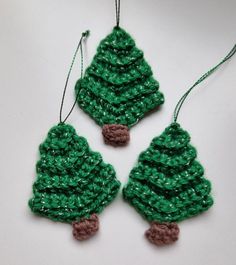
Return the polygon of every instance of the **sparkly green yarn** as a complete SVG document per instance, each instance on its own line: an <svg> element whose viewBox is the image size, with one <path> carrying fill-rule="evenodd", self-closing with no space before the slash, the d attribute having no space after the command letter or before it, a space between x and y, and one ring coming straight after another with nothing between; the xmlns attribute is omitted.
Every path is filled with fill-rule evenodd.
<svg viewBox="0 0 236 265"><path fill-rule="evenodd" d="M190 145L190 137L188 133L182 129L178 123L172 123L160 136L153 139L148 149L140 154L137 165L133 169L130 174L128 183L123 190L123 197L139 212L149 221L169 222L180 221L198 214L208 209L213 204L213 200L210 194L211 188L211 184L204 176L204 170L200 163L196 161L197 153L195 148Z"/></svg>
<svg viewBox="0 0 236 265"><path fill-rule="evenodd" d="M100 213L115 197L120 187L120 183L116 178L115 172L112 166L103 162L100 153L91 151L85 138L78 136L74 128L67 124L62 123L54 127L49 131L46 140L39 146L40 155L40 159L37 163L36 167L37 177L33 185L33 196L29 201L29 206L34 213L47 217L55 221L70 222L89 216L94 213Z"/></svg>
<svg viewBox="0 0 236 265"><path fill-rule="evenodd" d="M84 78L77 81L75 88L78 99L79 106L87 113L101 126L105 124L122 124L128 126L129 128L135 124L149 111L164 103L164 99L163 95L159 90L159 83L153 77L152 70L145 60L142 51L137 48L133 39L127 32L119 27L115 27L110 35L101 41L97 49L97 52L91 64L86 70Z"/></svg>

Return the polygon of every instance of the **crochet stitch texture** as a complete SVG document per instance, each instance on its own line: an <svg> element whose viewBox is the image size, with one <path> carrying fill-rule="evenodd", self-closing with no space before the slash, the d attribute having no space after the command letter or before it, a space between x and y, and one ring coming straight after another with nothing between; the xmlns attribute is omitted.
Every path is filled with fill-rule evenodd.
<svg viewBox="0 0 236 265"><path fill-rule="evenodd" d="M120 183L116 178L115 172L112 166L103 162L100 153L91 151L85 138L78 136L74 128L70 125L61 123L50 130L46 139L39 147L40 155L40 159L37 163L36 167L37 177L33 187L33 196L29 202L29 206L34 213L47 217L55 221L67 222L69 223L82 220L84 223L84 218L88 218L95 213L100 213L115 197L120 187Z"/></svg>
<svg viewBox="0 0 236 265"><path fill-rule="evenodd" d="M211 188L210 182L204 178L204 169L195 159L197 155L195 148L189 144L190 140L189 134L181 128L178 123L172 123L160 136L153 139L148 149L140 154L137 165L133 169L130 174L128 183L123 190L124 198L135 207L137 211L141 213L148 221L171 222L180 221L205 211L213 204L213 200L210 194Z"/></svg>
<svg viewBox="0 0 236 265"><path fill-rule="evenodd" d="M129 34L123 29L119 27L114 27L113 31L104 39L100 43L97 49L97 52L91 64L86 70L84 78L77 81L75 88L78 99L79 106L86 112L101 126L108 124L116 124L125 125L129 128L138 122L147 112L164 103L164 96L159 90L159 83L153 78L153 74L151 69L144 58L143 52L136 47L135 42Z"/></svg>
<svg viewBox="0 0 236 265"><path fill-rule="evenodd" d="M159 246L165 245L173 243L178 240L179 232L179 228L177 224L175 223L159 223L154 221L151 223L151 227L145 232L145 235L147 238L151 243L156 245Z"/></svg>

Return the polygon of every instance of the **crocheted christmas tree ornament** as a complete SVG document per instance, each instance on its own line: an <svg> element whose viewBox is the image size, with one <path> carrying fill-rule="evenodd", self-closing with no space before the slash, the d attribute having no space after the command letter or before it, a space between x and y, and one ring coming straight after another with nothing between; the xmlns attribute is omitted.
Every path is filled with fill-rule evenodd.
<svg viewBox="0 0 236 265"><path fill-rule="evenodd" d="M78 80L75 88L79 106L87 113L101 126L103 126L103 134L105 142L114 146L126 145L129 140L129 129L135 124L149 111L159 106L164 103L164 99L163 95L159 90L159 83L153 77L152 70L144 58L143 52L136 47L135 42L129 34L123 29L119 27L114 27L113 31L104 39L100 43L97 49L97 52L91 64L86 71L83 79Z"/></svg>
<svg viewBox="0 0 236 265"><path fill-rule="evenodd" d="M130 174L128 184L124 187L123 192L124 198L135 207L135 209L149 221L152 222L152 227L146 233L147 238L153 243L159 245L173 242L177 240L179 231L177 225L171 222L177 222L196 215L208 209L213 204L213 200L210 194L211 188L210 182L204 178L204 170L200 163L195 160L197 156L196 150L190 143L190 137L188 133L182 129L178 123L174 122L168 127L165 130L160 136L153 139L148 149L140 154L137 165L133 169Z"/></svg>
<svg viewBox="0 0 236 265"><path fill-rule="evenodd" d="M83 240L88 238L97 232L99 224L97 214L101 212L115 197L120 187L120 183L116 178L115 172L112 166L103 162L100 153L91 151L85 138L78 136L74 128L67 124L62 123L50 129L45 141L39 146L40 158L36 166L37 177L33 187L33 196L29 202L29 206L34 213L44 216L56 221L71 223L73 226L73 234L76 239Z"/></svg>

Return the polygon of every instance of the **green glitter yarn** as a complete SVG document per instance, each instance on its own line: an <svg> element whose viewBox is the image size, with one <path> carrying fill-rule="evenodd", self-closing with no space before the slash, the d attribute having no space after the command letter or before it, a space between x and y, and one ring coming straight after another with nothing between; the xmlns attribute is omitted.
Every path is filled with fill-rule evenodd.
<svg viewBox="0 0 236 265"><path fill-rule="evenodd" d="M97 52L91 64L86 71L83 79L78 80L75 88L79 106L87 113L101 126L105 124L122 124L129 128L138 122L147 112L164 103L164 99L163 95L159 90L159 83L153 77L152 70L145 60L142 51L137 48L133 39L126 31L119 27L114 27L113 32L103 39L97 49Z"/></svg>
<svg viewBox="0 0 236 265"><path fill-rule="evenodd" d="M190 140L189 134L181 128L178 123L172 123L160 136L153 139L148 149L140 154L137 164L130 173L129 180L123 191L124 198L140 212L148 221L171 222L180 221L205 211L213 205L213 200L210 194L211 188L210 182L204 178L204 170L200 163L195 160L197 155L196 149L189 144Z"/></svg>
<svg viewBox="0 0 236 265"><path fill-rule="evenodd" d="M34 213L47 217L55 221L67 222L78 221L82 218L86 218L95 213L100 213L115 197L120 187L120 183L116 178L115 172L112 166L103 162L100 153L91 151L85 138L78 136L74 128L67 124L62 123L50 129L46 140L39 146L40 155L40 159L37 163L36 167L37 177L33 187L33 196L29 202L29 206Z"/></svg>

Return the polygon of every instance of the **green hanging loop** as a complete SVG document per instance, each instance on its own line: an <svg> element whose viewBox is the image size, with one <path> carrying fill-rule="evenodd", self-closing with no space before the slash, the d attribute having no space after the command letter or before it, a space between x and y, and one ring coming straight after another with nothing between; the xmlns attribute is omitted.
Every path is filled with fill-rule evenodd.
<svg viewBox="0 0 236 265"><path fill-rule="evenodd" d="M83 76L83 50L82 43L83 39L88 37L89 36L89 32L88 30L84 32L83 32L80 39L75 51L74 55L73 56L72 60L67 76L63 92L60 109L59 119L60 123L65 123L65 122L68 118L72 112L76 104L77 99L78 95L76 95L76 98L69 112L66 117L62 121L62 113L64 102L66 91L68 84L69 78L74 64L76 56L77 56L79 50L80 50L81 56L81 79Z"/></svg>
<svg viewBox="0 0 236 265"><path fill-rule="evenodd" d="M115 4L116 14L116 27L119 27L120 17L120 0L115 0Z"/></svg>
<svg viewBox="0 0 236 265"><path fill-rule="evenodd" d="M180 110L185 100L189 94L193 89L195 87L198 85L208 77L212 74L223 64L233 56L236 52L236 43L231 50L222 61L212 68L198 79L184 94L180 99L176 105L175 109L174 110L173 121L175 122L177 121Z"/></svg>

